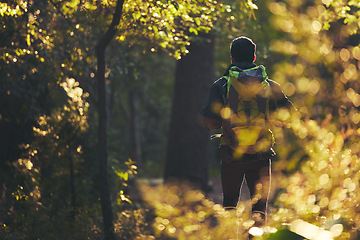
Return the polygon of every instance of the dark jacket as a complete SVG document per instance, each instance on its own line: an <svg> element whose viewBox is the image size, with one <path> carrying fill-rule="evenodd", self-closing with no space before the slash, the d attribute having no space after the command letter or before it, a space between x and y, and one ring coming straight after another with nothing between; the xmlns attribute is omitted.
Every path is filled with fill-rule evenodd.
<svg viewBox="0 0 360 240"><path fill-rule="evenodd" d="M221 128L222 120L218 112L214 111L213 108L214 104L220 104L217 106L224 106L226 98L227 90L227 80L223 77L213 83L210 92L206 105L201 109L201 115L203 116L204 124L208 129L213 130ZM272 80L268 80L271 90L271 94L269 100L269 109L270 113L275 111L276 109L285 107L289 109L294 108L292 103L282 91L280 85L276 82ZM227 76L231 67L236 66L242 69L248 69L257 66L253 63L240 62L242 63L237 63L231 64L223 76Z"/></svg>

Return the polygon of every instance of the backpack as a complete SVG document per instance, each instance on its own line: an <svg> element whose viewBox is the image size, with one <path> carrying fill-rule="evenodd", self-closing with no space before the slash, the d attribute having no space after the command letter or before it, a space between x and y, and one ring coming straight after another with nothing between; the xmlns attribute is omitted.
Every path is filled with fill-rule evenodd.
<svg viewBox="0 0 360 240"><path fill-rule="evenodd" d="M227 91L225 101L225 107L221 110L223 134L223 142L240 155L246 153L250 154L269 151L274 142L273 136L268 126L269 106L270 86L264 66L259 66L249 69L242 70L238 67L234 66L229 70L229 75L224 77L227 81Z"/></svg>

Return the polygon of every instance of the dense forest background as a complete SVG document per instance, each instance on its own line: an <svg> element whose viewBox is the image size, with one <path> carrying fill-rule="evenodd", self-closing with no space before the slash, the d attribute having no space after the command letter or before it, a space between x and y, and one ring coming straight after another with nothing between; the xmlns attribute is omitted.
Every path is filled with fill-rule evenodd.
<svg viewBox="0 0 360 240"><path fill-rule="evenodd" d="M360 3L356 0L266 0L257 2L249 0L146 1L96 0L13 0L0 3L0 239L237 239L250 229L257 239L360 239L360 196L357 192L360 182L359 74L360 64ZM246 215L246 205L239 204L236 217L207 197L210 179L219 177L218 161L215 155L217 140L210 142L208 131L201 126L198 113L206 100L211 84L224 73L229 63L229 46L232 39L243 35L252 38L257 45L257 64L266 65L268 75L280 84L299 111L292 113L282 108L275 115L274 130L277 140L277 158L273 167L272 205L268 225L262 229L252 228L253 223ZM158 184L163 181L176 185ZM137 193L134 198L129 192Z"/></svg>

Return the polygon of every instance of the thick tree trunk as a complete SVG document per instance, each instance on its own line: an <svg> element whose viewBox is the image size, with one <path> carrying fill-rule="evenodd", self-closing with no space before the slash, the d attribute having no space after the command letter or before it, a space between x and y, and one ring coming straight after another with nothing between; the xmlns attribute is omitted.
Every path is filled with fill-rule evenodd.
<svg viewBox="0 0 360 240"><path fill-rule="evenodd" d="M99 159L100 181L100 195L103 219L105 240L112 240L116 239L114 232L112 205L110 195L110 191L108 179L108 162L107 139L107 113L106 94L105 71L105 52L106 48L114 36L117 30L116 28L120 21L124 0L118 0L116 6L115 12L113 16L113 19L106 33L102 37L96 46L97 62L98 97L99 131Z"/></svg>
<svg viewBox="0 0 360 240"><path fill-rule="evenodd" d="M200 124L199 117L199 113L206 100L208 95L209 87L214 80L214 39L208 35L206 35L199 38L188 47L189 53L176 63L175 84L173 99L171 119L169 133L165 174L165 181L171 181L171 179L184 180L196 185L206 190L208 182L208 157L209 135L208 131Z"/></svg>

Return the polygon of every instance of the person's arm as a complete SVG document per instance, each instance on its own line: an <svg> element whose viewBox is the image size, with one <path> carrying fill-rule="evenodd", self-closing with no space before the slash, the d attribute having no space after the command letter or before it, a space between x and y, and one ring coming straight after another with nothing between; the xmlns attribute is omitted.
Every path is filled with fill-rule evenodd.
<svg viewBox="0 0 360 240"><path fill-rule="evenodd" d="M274 111L281 108L286 108L290 111L297 111L293 104L286 95L285 95L280 86L280 84L272 80L268 80L269 83L271 88L272 95L270 101L270 111Z"/></svg>
<svg viewBox="0 0 360 240"><path fill-rule="evenodd" d="M201 111L202 123L207 129L212 130L220 129L222 124L222 119L220 115L220 110L222 109L224 102L224 83L225 85L224 79L220 79L215 82L214 83L211 87L208 99L206 104L202 109Z"/></svg>
<svg viewBox="0 0 360 240"><path fill-rule="evenodd" d="M213 131L211 130L216 130L221 128L222 124L222 120L221 119L209 118L202 115L202 123L207 129Z"/></svg>
<svg viewBox="0 0 360 240"><path fill-rule="evenodd" d="M285 95L280 86L277 82L270 80L269 81L271 89L271 95L269 103L270 116L269 117L271 127L278 128L289 128L290 126L290 119L291 113L296 112L297 110L287 96Z"/></svg>

